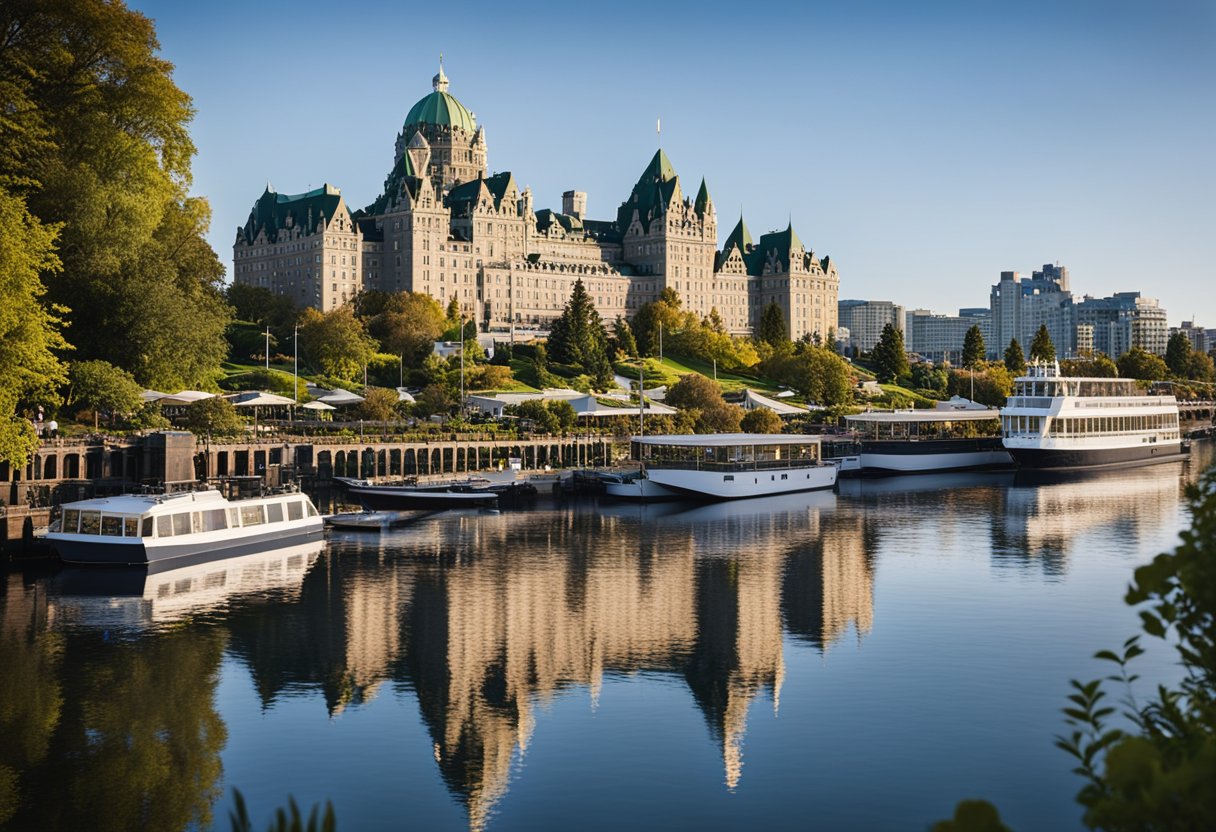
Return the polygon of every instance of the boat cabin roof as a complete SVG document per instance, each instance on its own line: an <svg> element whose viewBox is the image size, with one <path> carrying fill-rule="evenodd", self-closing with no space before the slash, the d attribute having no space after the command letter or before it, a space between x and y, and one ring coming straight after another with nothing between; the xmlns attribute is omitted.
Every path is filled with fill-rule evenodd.
<svg viewBox="0 0 1216 832"><path fill-rule="evenodd" d="M809 435L730 433L728 434L676 435L657 435L635 436L630 440L637 444L690 447L729 447L747 445L798 445L819 444L821 440L820 436Z"/></svg>
<svg viewBox="0 0 1216 832"><path fill-rule="evenodd" d="M66 504L62 507L69 510L100 511L109 513L130 515L150 513L159 513L154 510L161 507L166 511L180 510L187 506L202 505L216 507L227 504L227 500L217 490L206 490L167 495L139 495L131 494L89 499Z"/></svg>
<svg viewBox="0 0 1216 832"><path fill-rule="evenodd" d="M978 410L922 410L900 411L877 411L845 416L846 421L858 423L927 423L994 420L999 418L999 410L994 408Z"/></svg>

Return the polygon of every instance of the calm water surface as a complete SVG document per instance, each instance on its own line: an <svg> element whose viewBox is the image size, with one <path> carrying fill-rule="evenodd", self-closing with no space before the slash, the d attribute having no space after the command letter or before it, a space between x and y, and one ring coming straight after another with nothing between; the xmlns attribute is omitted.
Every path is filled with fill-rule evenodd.
<svg viewBox="0 0 1216 832"><path fill-rule="evenodd" d="M1006 475L964 475L843 482L839 491L710 506L540 502L530 511L440 514L382 536L334 534L326 544L147 578L64 570L55 575L9 574L0 590L0 826L15 829L227 829L233 786L242 789L261 828L290 792L304 803L332 799L341 829L742 829L917 829L949 814L960 797L987 796L1018 830L1080 827L1068 757L1053 747L1069 678L1100 673L1090 655L1136 632L1136 617L1120 600L1134 567L1172 545L1185 521L1181 488L1213 454L1201 445L1191 462L1062 482L1027 484ZM1170 654L1157 650L1141 660L1147 684L1176 676Z"/></svg>

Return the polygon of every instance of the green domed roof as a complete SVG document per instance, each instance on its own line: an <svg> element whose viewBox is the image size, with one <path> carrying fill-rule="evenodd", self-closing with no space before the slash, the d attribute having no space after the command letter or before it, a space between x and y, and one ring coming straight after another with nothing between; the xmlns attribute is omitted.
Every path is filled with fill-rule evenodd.
<svg viewBox="0 0 1216 832"><path fill-rule="evenodd" d="M441 67L439 73L433 78L434 91L417 102L410 110L405 120L405 128L425 124L460 128L472 133L476 131L476 123L473 114L453 96L447 92L448 80Z"/></svg>

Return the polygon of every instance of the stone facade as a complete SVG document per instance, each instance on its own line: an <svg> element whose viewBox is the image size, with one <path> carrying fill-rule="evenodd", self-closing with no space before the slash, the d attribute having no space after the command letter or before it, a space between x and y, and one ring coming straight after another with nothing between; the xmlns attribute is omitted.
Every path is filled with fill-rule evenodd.
<svg viewBox="0 0 1216 832"><path fill-rule="evenodd" d="M784 311L791 338L817 334L825 340L837 325L838 276L835 263L808 250L791 228L764 235L754 244L741 219L719 252L716 210L703 179L694 197L685 196L680 179L663 150L658 150L611 221L587 218L587 193L573 190L563 193L562 212L535 208L530 188L521 190L511 172L489 174L485 130L449 91L450 83L442 68L433 79L433 91L412 107L394 146L394 162L380 196L363 210L350 211L335 187L293 196L279 195L269 187L255 205L234 246L234 280L292 297L299 304L330 310L362 290L426 292L446 306L454 296L464 313L489 332L521 325L544 326L560 315L576 280L582 279L604 321L630 316L669 287L678 293L685 309L707 317L715 308L731 333L750 334L766 304L775 303Z"/></svg>

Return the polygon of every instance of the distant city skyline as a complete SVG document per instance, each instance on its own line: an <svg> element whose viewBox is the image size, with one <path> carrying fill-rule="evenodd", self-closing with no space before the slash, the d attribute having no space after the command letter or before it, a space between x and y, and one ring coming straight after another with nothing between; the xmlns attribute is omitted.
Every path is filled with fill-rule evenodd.
<svg viewBox="0 0 1216 832"><path fill-rule="evenodd" d="M176 65L175 80L195 100L193 192L209 198L214 215L209 239L231 274L231 240L268 180L286 194L336 184L353 208L369 204L380 192L393 158L392 142L409 107L427 92L441 52L454 91L488 131L491 171L510 170L536 193L536 206L560 209L563 190L586 191L591 218L610 218L656 147L655 119L662 118L662 146L685 181L708 179L723 239L742 211L755 234L793 224L808 247L840 264L840 298L882 299L946 312L982 304L1001 271L1030 272L1049 262L1068 266L1077 295L1137 291L1160 300L1171 322L1216 326L1216 293L1206 244L1216 213L1209 196L1216 180L1209 144L1216 127L1214 99L1216 6L1185 1L1161 8L1129 3L1031 3L1000 9L944 2L915 8L883 3L790 9L756 4L742 20L737 8L676 3L660 8L625 3L612 13L570 11L557 18L544 9L469 3L452 19L436 8L343 7L304 2L283 9L223 2L195 8L153 0L130 4L155 19L164 57Z"/></svg>

